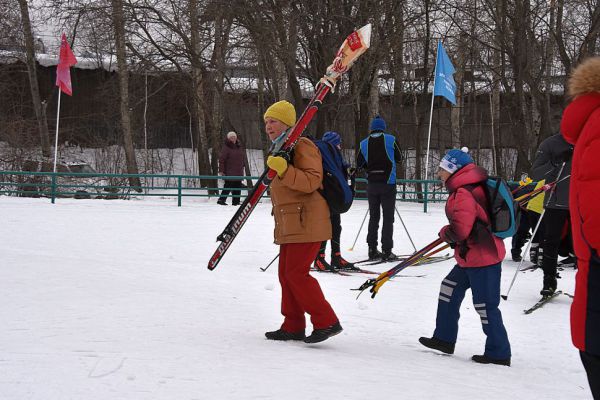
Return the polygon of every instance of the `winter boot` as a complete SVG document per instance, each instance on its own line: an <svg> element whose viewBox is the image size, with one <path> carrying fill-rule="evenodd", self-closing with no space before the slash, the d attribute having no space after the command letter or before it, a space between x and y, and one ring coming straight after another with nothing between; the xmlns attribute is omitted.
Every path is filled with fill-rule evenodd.
<svg viewBox="0 0 600 400"><path fill-rule="evenodd" d="M455 343L446 342L441 340L434 337L429 338L425 337L420 337L419 342L423 345L429 348L437 350L447 354L453 354L455 347Z"/></svg>
<svg viewBox="0 0 600 400"><path fill-rule="evenodd" d="M494 359L489 357L485 355L472 355L472 360L477 363L484 364L494 364L506 366L510 366L511 362L511 358L510 357L506 359Z"/></svg>
<svg viewBox="0 0 600 400"><path fill-rule="evenodd" d="M265 333L266 338L270 340L285 341L301 341L305 340L305 331L303 330L296 332L287 332L282 329Z"/></svg>
<svg viewBox="0 0 600 400"><path fill-rule="evenodd" d="M378 251L377 247L369 247L369 251L368 254L369 260L373 260L373 261L381 259L383 255L382 253Z"/></svg>
<svg viewBox="0 0 600 400"><path fill-rule="evenodd" d="M332 267L325 259L325 254L320 252L314 262L314 269L320 272L335 272L335 268Z"/></svg>
<svg viewBox="0 0 600 400"><path fill-rule="evenodd" d="M227 204L225 200L219 199L217 202L217 204L226 206Z"/></svg>
<svg viewBox="0 0 600 400"><path fill-rule="evenodd" d="M542 268L543 264L544 255L543 254L543 248L540 247L538 251L538 255L537 262L538 267Z"/></svg>
<svg viewBox="0 0 600 400"><path fill-rule="evenodd" d="M383 253L382 257L381 257L383 261L393 261L398 259L398 256L394 254L391 250L384 250Z"/></svg>
<svg viewBox="0 0 600 400"><path fill-rule="evenodd" d="M556 291L557 285L557 280L556 273L552 273L548 274L549 273L544 272L543 284L543 288L540 292L540 293L543 297L547 297L552 295Z"/></svg>
<svg viewBox="0 0 600 400"><path fill-rule="evenodd" d="M511 249L511 253L512 259L513 261L518 262L522 261L521 253L520 249Z"/></svg>
<svg viewBox="0 0 600 400"><path fill-rule="evenodd" d="M340 252L339 252L332 254L331 261L331 266L336 269L356 270L357 269L354 264L349 262L342 257Z"/></svg>
<svg viewBox="0 0 600 400"><path fill-rule="evenodd" d="M532 263L539 265L538 263L538 259L539 243L532 243L529 252L529 258Z"/></svg>
<svg viewBox="0 0 600 400"><path fill-rule="evenodd" d="M326 328L313 330L312 334L304 339L304 343L318 343L323 341L342 332L343 329L338 321L332 325Z"/></svg>

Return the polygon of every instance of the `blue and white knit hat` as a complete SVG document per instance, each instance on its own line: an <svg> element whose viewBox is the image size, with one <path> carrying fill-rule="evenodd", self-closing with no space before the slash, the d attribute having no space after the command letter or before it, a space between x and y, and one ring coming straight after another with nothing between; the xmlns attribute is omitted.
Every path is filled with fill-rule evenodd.
<svg viewBox="0 0 600 400"><path fill-rule="evenodd" d="M465 166L474 162L470 155L468 153L469 149L466 147L460 149L455 149L449 150L440 162L439 166L443 169L447 171L452 174Z"/></svg>

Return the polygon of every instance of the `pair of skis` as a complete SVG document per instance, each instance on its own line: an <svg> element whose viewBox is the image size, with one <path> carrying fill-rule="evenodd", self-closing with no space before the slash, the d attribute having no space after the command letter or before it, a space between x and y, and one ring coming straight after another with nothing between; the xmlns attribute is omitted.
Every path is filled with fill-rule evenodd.
<svg viewBox="0 0 600 400"><path fill-rule="evenodd" d="M297 122L288 132L286 137L276 149L272 149L271 154L280 151L291 151L305 129L319 109L328 92L333 91L339 79L370 46L371 24L367 25L349 35L336 54L332 64L328 67L326 73L317 86L315 93ZM272 181L276 176L276 171L267 168L236 212L223 231L217 238L220 244L208 262L208 270L214 270L217 266L245 223Z"/></svg>

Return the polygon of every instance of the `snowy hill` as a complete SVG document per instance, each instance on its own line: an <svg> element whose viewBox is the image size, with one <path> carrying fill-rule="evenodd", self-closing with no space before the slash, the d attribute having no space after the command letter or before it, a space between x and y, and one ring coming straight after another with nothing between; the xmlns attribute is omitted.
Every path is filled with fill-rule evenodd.
<svg viewBox="0 0 600 400"><path fill-rule="evenodd" d="M215 238L236 209L199 199L177 208L173 200L105 201L62 199L53 206L47 199L0 198L2 225L0 232L0 290L2 294L0 342L0 398L10 400L33 399L383 399L588 399L592 397L576 350L569 341L569 299L563 295L528 316L522 312L538 300L542 272L520 273L509 300L500 305L513 350L513 367L474 364L469 357L483 352L484 335L468 294L463 304L458 343L454 356L443 356L421 346L416 339L432 334L440 282L452 265L452 261L410 268L384 286L374 301L364 294L358 301L349 289L358 287L368 276L316 275L340 319L344 332L320 345L267 342L263 332L280 327L280 293L275 266L264 273L260 271L278 252L272 241L272 219L268 202L259 205L219 267L211 273L205 266L216 245ZM424 215L418 205L398 204L399 210L418 247L433 240L445 220L440 204ZM366 210L366 203L358 202L343 218L342 249L350 247ZM395 224L395 251L404 255L412 250L400 223ZM357 260L367 256L364 230L353 252L343 251L347 258ZM558 288L573 292L574 271L564 270ZM517 266L507 259L503 271L503 294ZM378 272L390 268L376 265Z"/></svg>

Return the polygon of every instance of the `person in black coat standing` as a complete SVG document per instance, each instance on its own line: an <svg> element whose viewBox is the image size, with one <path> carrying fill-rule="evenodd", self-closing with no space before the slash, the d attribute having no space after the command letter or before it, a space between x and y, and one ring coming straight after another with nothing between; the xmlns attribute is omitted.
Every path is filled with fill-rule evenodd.
<svg viewBox="0 0 600 400"><path fill-rule="evenodd" d="M570 179L566 178L556 185L551 192L546 193L544 203L543 230L544 234L541 248L543 256L541 266L544 272L543 287L540 293L543 296L548 296L554 293L557 287L557 260L562 234L566 224L570 224L569 215L569 187ZM561 134L554 134L541 143L536 154L536 158L532 167L532 177L535 182L544 179L548 183L560 180L571 175L571 159L573 152L573 146L564 140Z"/></svg>
<svg viewBox="0 0 600 400"><path fill-rule="evenodd" d="M219 159L219 176L243 176L244 170L244 150L241 146L237 138L237 134L232 131L227 134L226 140L221 152ZM240 204L240 189L242 186L242 180L234 180L224 179L224 186L219 199L217 203L221 205L227 205L226 199L231 191L232 197L232 205L236 206Z"/></svg>
<svg viewBox="0 0 600 400"><path fill-rule="evenodd" d="M373 260L380 259L387 261L398 258L392 251L393 245L393 229L396 194L396 164L401 163L401 153L394 136L385 132L387 128L385 121L379 115L371 120L369 136L360 142L360 147L357 162L357 169L364 169L367 173L367 192L370 216L368 228L367 242L369 247L368 257ZM381 238L382 252L377 250L379 222L381 214L383 214L383 222Z"/></svg>

